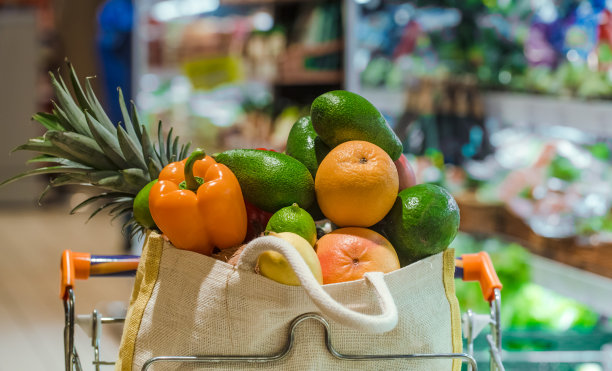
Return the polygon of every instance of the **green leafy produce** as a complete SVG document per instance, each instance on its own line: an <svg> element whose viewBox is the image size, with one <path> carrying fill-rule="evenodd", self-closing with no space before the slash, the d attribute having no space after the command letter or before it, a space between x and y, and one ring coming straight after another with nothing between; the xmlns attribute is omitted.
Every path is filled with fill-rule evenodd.
<svg viewBox="0 0 612 371"><path fill-rule="evenodd" d="M498 239L488 239L481 241L460 232L450 247L455 248L457 256L467 253L475 253L481 251L488 251L496 271L503 285L502 296L502 327L506 329L521 330L542 330L551 331L580 330L587 331L596 326L599 315L588 308L572 299L563 297L531 282L531 276L529 263L530 255L526 249L515 243L506 243ZM465 282L457 280L456 285L456 291L462 312L468 309L481 313L489 313L488 303L484 301L478 284L474 282Z"/></svg>
<svg viewBox="0 0 612 371"><path fill-rule="evenodd" d="M576 168L573 164L568 158L561 156L557 155L551 162L549 168L549 172L550 176L566 181L571 182L575 181L579 179L581 175L580 169Z"/></svg>

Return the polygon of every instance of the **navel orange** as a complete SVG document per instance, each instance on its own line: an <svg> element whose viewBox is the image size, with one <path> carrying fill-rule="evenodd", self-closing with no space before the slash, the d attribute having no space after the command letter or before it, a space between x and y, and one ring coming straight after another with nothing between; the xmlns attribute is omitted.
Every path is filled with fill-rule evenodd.
<svg viewBox="0 0 612 371"><path fill-rule="evenodd" d="M398 192L398 174L395 164L386 152L379 147L371 143L363 141L349 141L339 145L330 151L320 164L315 179L315 190L318 203L321 210L328 219L338 226L368 227L374 225L384 217L392 207Z"/></svg>

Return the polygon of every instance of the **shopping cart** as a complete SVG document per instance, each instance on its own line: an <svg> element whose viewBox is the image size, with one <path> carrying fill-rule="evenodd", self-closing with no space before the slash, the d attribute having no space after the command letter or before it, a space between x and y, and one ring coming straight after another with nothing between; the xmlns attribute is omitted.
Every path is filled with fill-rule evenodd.
<svg viewBox="0 0 612 371"><path fill-rule="evenodd" d="M468 310L462 315L462 331L467 343L467 353L427 354L395 354L387 355L341 354L333 347L330 334L330 326L324 318L315 313L307 313L295 318L291 324L286 346L279 354L271 355L236 356L160 356L149 359L143 366L143 371L147 371L154 363L173 362L198 363L223 362L274 362L288 356L294 344L294 333L297 326L308 320L318 320L325 328L325 343L328 350L334 357L348 361L400 359L459 359L468 364L468 370L477 371L477 364L473 356L474 348L474 340L485 327L490 327L490 333L486 335L490 356L490 371L504 371L501 356L501 331L500 327L501 285L487 252L481 252L476 254L466 254L456 258L455 278L460 278L466 281L478 281L485 300L490 303L490 313L478 314ZM114 362L100 360L100 341L103 325L124 322L125 317L103 317L95 308L91 314L75 315L75 303L74 284L76 279L86 279L90 277L131 276L135 274L139 260L138 256L129 255L101 256L64 250L61 260L61 284L60 297L63 301L65 316L64 339L65 365L66 371L83 370L74 341L75 327L80 326L91 337L94 356L93 365L97 371L104 365L114 365Z"/></svg>

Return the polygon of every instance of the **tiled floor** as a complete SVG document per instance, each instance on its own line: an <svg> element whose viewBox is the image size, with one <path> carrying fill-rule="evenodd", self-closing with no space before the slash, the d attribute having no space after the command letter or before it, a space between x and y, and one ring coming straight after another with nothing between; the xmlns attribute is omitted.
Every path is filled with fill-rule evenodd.
<svg viewBox="0 0 612 371"><path fill-rule="evenodd" d="M63 351L63 306L59 296L59 261L62 250L67 249L102 254L122 253L125 247L118 220L111 224L109 217L100 214L88 222L86 214L68 215L69 206L63 203L56 206L0 208L0 371L27 370L62 370L64 366ZM99 308L103 315L118 302L124 303L129 298L133 278L93 278L86 281L76 282L76 313L89 313L95 308ZM116 327L106 331L103 337L102 356L107 359L114 359L121 330ZM77 345L85 370L90 369L93 356L89 340L82 330L77 330Z"/></svg>

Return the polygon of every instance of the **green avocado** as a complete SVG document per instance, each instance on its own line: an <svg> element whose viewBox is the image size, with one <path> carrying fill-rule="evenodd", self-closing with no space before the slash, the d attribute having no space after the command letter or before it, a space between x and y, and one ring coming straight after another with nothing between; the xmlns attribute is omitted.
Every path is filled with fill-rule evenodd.
<svg viewBox="0 0 612 371"><path fill-rule="evenodd" d="M318 167L323 158L329 153L330 149L319 137L313 127L310 116L304 116L297 120L292 127L287 140L286 153L290 156L296 159L306 166L314 179L318 168Z"/></svg>
<svg viewBox="0 0 612 371"><path fill-rule="evenodd" d="M282 208L297 203L300 207L307 208L311 206L315 200L314 181L308 169L302 163L290 156L281 153L251 149L233 149L212 156L216 161L226 166L234 173L238 180L244 197L248 202L265 211L273 213Z"/></svg>
<svg viewBox="0 0 612 371"><path fill-rule="evenodd" d="M397 160L404 151L400 140L377 109L367 100L358 94L342 90L337 90L322 94L313 101L311 108L311 116L313 127L323 142L332 148L344 142L355 140L368 141L380 147L387 152L393 161Z"/></svg>

